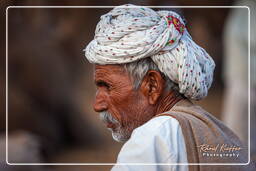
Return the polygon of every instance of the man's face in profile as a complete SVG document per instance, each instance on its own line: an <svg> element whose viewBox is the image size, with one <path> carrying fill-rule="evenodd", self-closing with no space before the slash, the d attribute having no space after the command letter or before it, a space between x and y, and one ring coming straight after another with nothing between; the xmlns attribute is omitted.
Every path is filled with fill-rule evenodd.
<svg viewBox="0 0 256 171"><path fill-rule="evenodd" d="M134 90L133 82L126 71L124 69L122 65L95 65L95 71L94 76L95 82L97 89L94 106L94 110L100 113L100 117L106 125L112 132L113 138L117 141L123 142L128 140L133 130L148 120L152 113L151 107L149 107L148 101L140 89Z"/></svg>

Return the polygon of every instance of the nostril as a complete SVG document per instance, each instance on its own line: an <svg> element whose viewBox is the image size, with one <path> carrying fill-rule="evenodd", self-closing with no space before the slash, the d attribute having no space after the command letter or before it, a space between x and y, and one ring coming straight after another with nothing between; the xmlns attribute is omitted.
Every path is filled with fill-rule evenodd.
<svg viewBox="0 0 256 171"><path fill-rule="evenodd" d="M107 104L103 102L95 102L93 106L93 107L96 113L97 112L102 112L106 110L107 110Z"/></svg>
<svg viewBox="0 0 256 171"><path fill-rule="evenodd" d="M106 99L106 97L104 93L104 91L101 91L97 90L95 99L93 107L96 112L101 112L107 110L108 106L105 99Z"/></svg>

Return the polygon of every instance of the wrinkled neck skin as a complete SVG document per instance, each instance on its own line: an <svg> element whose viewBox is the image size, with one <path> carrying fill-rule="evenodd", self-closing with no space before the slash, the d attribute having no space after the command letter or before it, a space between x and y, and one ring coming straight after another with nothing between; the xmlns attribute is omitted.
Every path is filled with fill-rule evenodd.
<svg viewBox="0 0 256 171"><path fill-rule="evenodd" d="M171 91L166 93L160 98L156 111L155 115L157 115L168 111L178 102L182 99L184 99L184 98L181 94L174 90Z"/></svg>

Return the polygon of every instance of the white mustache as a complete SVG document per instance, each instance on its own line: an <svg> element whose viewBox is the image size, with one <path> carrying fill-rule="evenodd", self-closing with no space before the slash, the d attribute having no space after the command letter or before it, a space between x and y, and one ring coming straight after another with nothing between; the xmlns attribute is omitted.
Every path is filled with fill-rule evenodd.
<svg viewBox="0 0 256 171"><path fill-rule="evenodd" d="M113 123L114 124L119 123L111 114L106 111L101 112L99 113L100 115L100 120L101 120L105 123Z"/></svg>
<svg viewBox="0 0 256 171"><path fill-rule="evenodd" d="M123 142L127 141L129 136L127 136L131 134L130 133L123 129L122 128L120 122L114 118L111 114L106 111L104 111L99 113L100 115L100 120L107 124L110 123L117 125L117 127L113 130L112 128L108 128L112 133L112 135L113 139L119 142Z"/></svg>

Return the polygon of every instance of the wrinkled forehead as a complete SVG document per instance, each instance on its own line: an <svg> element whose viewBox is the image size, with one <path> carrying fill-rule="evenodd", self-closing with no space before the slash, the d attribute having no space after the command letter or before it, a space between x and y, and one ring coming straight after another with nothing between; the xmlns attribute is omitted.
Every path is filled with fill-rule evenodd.
<svg viewBox="0 0 256 171"><path fill-rule="evenodd" d="M128 77L128 73L125 70L123 66L124 65L116 65L112 64L106 65L101 65L95 64L94 69L94 77L95 81L97 79L107 78L120 77Z"/></svg>

